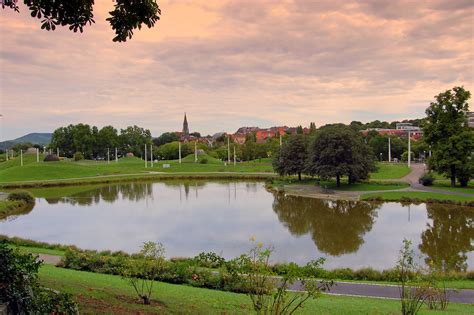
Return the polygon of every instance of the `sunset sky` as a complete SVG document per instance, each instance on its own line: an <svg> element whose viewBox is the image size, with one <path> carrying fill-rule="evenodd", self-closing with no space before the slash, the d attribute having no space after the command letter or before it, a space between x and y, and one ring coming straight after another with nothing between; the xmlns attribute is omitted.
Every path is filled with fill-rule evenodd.
<svg viewBox="0 0 474 315"><path fill-rule="evenodd" d="M120 128L135 124L150 129L155 137L164 131L180 131L184 112L187 112L190 130L210 134L221 131L235 132L239 126L309 125L312 120L319 126L326 123L421 118L434 95L459 84L474 93L474 1L378 1L184 1L158 1L163 16L154 28L138 30L132 40L122 43L112 43L113 31L105 20L113 6L112 0L101 0L94 6L95 24L76 34L64 28L51 32L41 30L39 21L30 17L28 9L21 4L19 13L0 8L1 31L0 35L1 141L18 137L30 132L51 132L58 127L81 122L99 126L110 125Z"/></svg>

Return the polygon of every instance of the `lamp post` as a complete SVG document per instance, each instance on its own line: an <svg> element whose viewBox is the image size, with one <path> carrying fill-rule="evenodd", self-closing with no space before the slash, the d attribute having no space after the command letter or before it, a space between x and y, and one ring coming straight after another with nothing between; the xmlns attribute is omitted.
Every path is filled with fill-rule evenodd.
<svg viewBox="0 0 474 315"><path fill-rule="evenodd" d="M408 167L411 168L411 134L409 130L408 133Z"/></svg>
<svg viewBox="0 0 474 315"><path fill-rule="evenodd" d="M391 162L391 139L389 135L388 140L388 162Z"/></svg>
<svg viewBox="0 0 474 315"><path fill-rule="evenodd" d="M182 160L181 151L181 141L179 141L179 164L181 164L181 158Z"/></svg>
<svg viewBox="0 0 474 315"><path fill-rule="evenodd" d="M380 158L381 163L382 161L382 153L379 154Z"/></svg>

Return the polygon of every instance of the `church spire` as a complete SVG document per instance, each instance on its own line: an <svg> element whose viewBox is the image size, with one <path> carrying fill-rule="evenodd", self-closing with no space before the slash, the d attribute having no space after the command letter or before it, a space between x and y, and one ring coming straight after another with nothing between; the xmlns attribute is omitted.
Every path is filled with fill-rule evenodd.
<svg viewBox="0 0 474 315"><path fill-rule="evenodd" d="M185 138L189 137L189 131L187 119L186 114L185 112L184 117L183 128L182 133Z"/></svg>

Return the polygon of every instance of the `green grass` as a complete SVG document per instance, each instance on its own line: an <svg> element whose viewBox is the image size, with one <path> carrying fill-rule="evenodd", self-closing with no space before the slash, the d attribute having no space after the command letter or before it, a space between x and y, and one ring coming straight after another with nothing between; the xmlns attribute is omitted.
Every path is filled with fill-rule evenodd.
<svg viewBox="0 0 474 315"><path fill-rule="evenodd" d="M56 256L64 256L65 253L66 252L58 249L51 249L39 247L23 246L15 246L18 248L22 251L27 253L38 254L44 254Z"/></svg>
<svg viewBox="0 0 474 315"><path fill-rule="evenodd" d="M440 193L424 192L381 192L377 193L367 193L362 195L360 199L365 200L376 198L379 198L383 200L390 201L399 201L403 198L417 199L421 201L434 200L450 201L461 202L465 202L474 201L474 197L469 197L453 195L444 194Z"/></svg>
<svg viewBox="0 0 474 315"><path fill-rule="evenodd" d="M363 191L386 190L394 190L401 189L409 187L409 184L405 183L357 183L353 184L341 183L341 187L337 187L335 182L322 182L320 186L330 189L344 191Z"/></svg>
<svg viewBox="0 0 474 315"><path fill-rule="evenodd" d="M177 285L155 282L155 289L152 298L156 303L150 306L146 306L134 303L135 294L131 286L120 277L116 276L77 271L59 268L48 265L43 265L40 270L40 281L44 286L73 294L80 305L80 312L85 313L126 313L147 312L191 314L252 314L250 300L248 296L241 294L189 287L182 285ZM324 295L319 299L308 302L299 314L313 314L317 313L328 314L386 314L399 312L399 302L395 300L388 300ZM419 314L467 314L472 313L473 307L469 305L451 303L448 308L448 312L431 312L424 308Z"/></svg>
<svg viewBox="0 0 474 315"><path fill-rule="evenodd" d="M111 161L109 165L106 161L83 161L75 162L70 160L66 161L52 162L42 162L36 163L36 156L24 155L24 166L21 167L19 158L0 163L0 183L23 181L29 181L52 180L78 178L90 178L100 176L135 174L145 176L151 172L178 173L197 173L222 172L245 173L251 172L262 173L273 173L272 167L269 161L263 161L239 162L235 167L233 164L225 166L224 163L209 156L201 156L208 159L208 164L193 163L195 156L189 156L183 159L183 163L179 164L178 160L154 162L154 167L145 168L144 161L138 158L126 158L120 159L118 163ZM169 164L170 168L163 168L163 164Z"/></svg>
<svg viewBox="0 0 474 315"><path fill-rule="evenodd" d="M470 182L467 187L462 187L458 186L454 187L451 187L449 182L434 181L432 188L445 190L446 191L463 193L472 194L474 195L474 182Z"/></svg>
<svg viewBox="0 0 474 315"><path fill-rule="evenodd" d="M373 173L370 174L370 179L376 180L381 179L400 179L409 174L410 173L410 169L407 165L402 163L398 164L394 163L377 163L377 171Z"/></svg>

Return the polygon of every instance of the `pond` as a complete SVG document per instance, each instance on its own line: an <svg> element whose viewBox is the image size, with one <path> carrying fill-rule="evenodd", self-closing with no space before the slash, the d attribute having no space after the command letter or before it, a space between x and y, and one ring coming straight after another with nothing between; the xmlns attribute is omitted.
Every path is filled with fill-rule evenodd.
<svg viewBox="0 0 474 315"><path fill-rule="evenodd" d="M28 213L3 219L0 223L0 234L25 238L52 243L73 244L85 249L137 251L144 241L159 241L165 245L167 257L191 257L203 251L217 253L227 258L233 258L248 250L252 243L248 240L253 236L259 241L274 247L273 262L295 262L302 264L319 257L326 257L325 268L337 268L342 267L359 268L369 266L379 270L394 267L403 238L411 239L417 254L446 269L461 270L471 269L474 265L473 243L474 239L474 208L437 204L403 205L399 203L375 203L348 201L333 201L291 196L267 191L262 182L191 181L187 182L167 181L163 182L137 182L92 186L80 186L31 190L38 197L34 208Z"/></svg>

